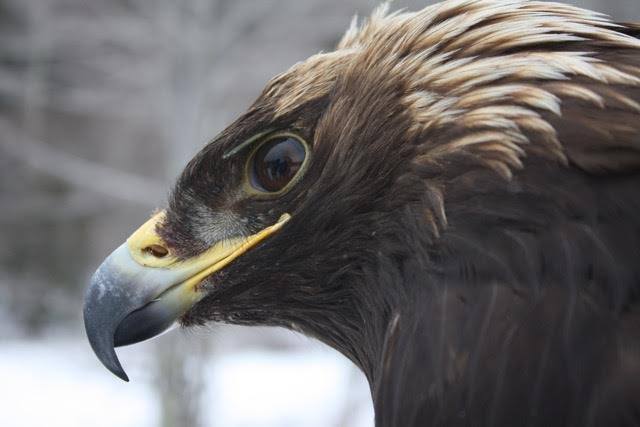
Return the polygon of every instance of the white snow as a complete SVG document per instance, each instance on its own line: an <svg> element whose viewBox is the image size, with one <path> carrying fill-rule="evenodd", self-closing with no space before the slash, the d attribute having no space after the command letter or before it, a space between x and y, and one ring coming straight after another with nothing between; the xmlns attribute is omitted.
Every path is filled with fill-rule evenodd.
<svg viewBox="0 0 640 427"><path fill-rule="evenodd" d="M223 399L210 399L215 403L210 414L218 425L233 427L251 427L255 426L284 427L293 426L322 427L339 425L347 402L350 386L354 386L354 392L368 396L368 389L362 390L367 384L351 384L352 369L346 361L332 353L325 351L300 351L283 356L277 353L252 352L233 356L225 356L212 366L211 372L212 396L223 396ZM372 425L371 418L368 424L362 424L363 427Z"/></svg>
<svg viewBox="0 0 640 427"><path fill-rule="evenodd" d="M66 340L51 342L41 340L37 341L13 341L0 343L0 425L8 427L21 427L46 426L50 427L85 426L106 427L123 426L153 426L157 424L157 410L150 388L145 384L127 384L121 381L114 381L101 372L102 368L90 359L90 351L80 342Z"/></svg>
<svg viewBox="0 0 640 427"><path fill-rule="evenodd" d="M0 342L0 427L27 427L36 426L149 427L158 425L159 410L148 369L150 346L140 345L118 351L133 381L129 383L121 382L100 365L86 343L78 339L13 340ZM324 427L342 425L369 427L373 425L373 416L367 384L361 374L357 373L348 361L335 352L315 346L310 349L297 349L293 351L233 351L211 359L205 370L208 379L203 404L206 423L218 427Z"/></svg>

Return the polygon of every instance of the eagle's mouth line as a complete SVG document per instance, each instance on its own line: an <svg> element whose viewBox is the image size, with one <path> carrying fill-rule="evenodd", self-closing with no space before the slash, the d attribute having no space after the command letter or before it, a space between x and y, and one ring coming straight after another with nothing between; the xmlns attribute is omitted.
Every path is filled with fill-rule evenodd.
<svg viewBox="0 0 640 427"><path fill-rule="evenodd" d="M205 251L193 257L185 259L180 259L168 249L168 246L156 231L156 225L163 220L165 213L161 212L149 220L133 233L127 241L128 252L133 262L143 269L154 270L161 274L173 275L174 283L149 283L159 291L148 302L159 300L168 293L174 291L180 287L181 291L192 292L197 291L197 286L209 275L225 267L237 258L279 230L292 217L287 213L282 214L278 221L254 234L246 237L237 237L220 241ZM150 247L159 247L163 251L161 256L154 256L154 250L149 250Z"/></svg>
<svg viewBox="0 0 640 427"><path fill-rule="evenodd" d="M212 274L222 269L239 257L271 235L278 231L292 216L286 213L280 217L276 223L263 229L257 233L245 238L240 239L236 242L233 241L222 244L232 246L230 252L220 255L210 264L204 267L192 276L187 279L183 282L176 285L191 290L196 290L197 286L205 279Z"/></svg>
<svg viewBox="0 0 640 427"><path fill-rule="evenodd" d="M222 269L265 239L276 232L290 219L290 215L286 213L280 217L276 223L261 230L257 233L246 237L229 239L225 241L218 242L215 246L190 260L178 261L171 261L167 267L162 267L161 270L189 270L197 268L193 274L163 289L155 296L139 307L130 312L127 316L142 311L155 303L162 302L165 297L171 298L178 294L182 294L183 298L191 299L193 306L205 296L197 287L209 276ZM131 250L131 238L128 245Z"/></svg>

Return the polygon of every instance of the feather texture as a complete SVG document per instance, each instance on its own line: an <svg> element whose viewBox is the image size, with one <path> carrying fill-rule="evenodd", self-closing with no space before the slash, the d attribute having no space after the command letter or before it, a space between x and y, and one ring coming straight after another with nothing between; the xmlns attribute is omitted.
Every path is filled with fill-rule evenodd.
<svg viewBox="0 0 640 427"><path fill-rule="evenodd" d="M372 75L384 76L387 85L396 84L402 103L412 115L411 132L420 133L423 146L417 160L427 158L433 162L446 162L446 158L464 152L508 179L522 164L522 158L529 154L543 155L561 163L572 162L588 171L616 170L639 166L640 159L640 40L628 34L631 27L614 24L603 15L563 4L517 0L456 0L434 5L416 13L388 13L388 5L384 5L360 26L354 21L334 52L316 55L273 80L264 94L275 97L277 114L284 114L299 107L310 99L326 96L347 72L365 74L373 84L377 84ZM616 156L600 155L615 152Z"/></svg>
<svg viewBox="0 0 640 427"><path fill-rule="evenodd" d="M190 162L175 188L160 235L185 259L206 249L225 229L247 236L275 222L284 211L293 215L282 231L201 284L210 293L182 319L186 325L212 320L282 326L311 335L334 347L360 367L370 381L378 426L640 426L640 57L640 24L616 24L603 15L564 4L521 0L449 0L415 12L390 12L386 3L360 24L355 18L334 52L317 54L273 79L250 109ZM242 151L249 140L272 130L292 131L310 143L310 164L292 189L276 197L252 197L241 189L250 155Z"/></svg>

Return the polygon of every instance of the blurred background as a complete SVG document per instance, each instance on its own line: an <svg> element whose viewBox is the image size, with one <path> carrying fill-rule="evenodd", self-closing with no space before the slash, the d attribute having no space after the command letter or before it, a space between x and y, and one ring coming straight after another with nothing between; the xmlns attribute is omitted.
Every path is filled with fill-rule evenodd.
<svg viewBox="0 0 640 427"><path fill-rule="evenodd" d="M250 427L373 426L373 416L368 387L362 374L337 352L293 332L266 328L246 328L217 325L194 331L174 330L152 341L118 351L132 381L126 385L102 367L85 341L81 319L83 288L97 265L158 207L164 205L168 189L186 162L252 102L269 78L320 50L331 50L355 13L366 17L378 2L363 0L0 0L0 426L189 426ZM621 21L640 21L639 0L577 0L572 3L606 12ZM393 7L416 10L430 3L424 1L396 1Z"/></svg>

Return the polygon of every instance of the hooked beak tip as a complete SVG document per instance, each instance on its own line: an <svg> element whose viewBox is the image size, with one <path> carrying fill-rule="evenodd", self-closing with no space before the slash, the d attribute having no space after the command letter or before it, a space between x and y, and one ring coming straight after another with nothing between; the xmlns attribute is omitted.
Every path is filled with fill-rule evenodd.
<svg viewBox="0 0 640 427"><path fill-rule="evenodd" d="M109 333L109 329L102 331L92 326L95 323L90 321L91 317L91 313L86 308L84 312L85 326L85 331L92 349L98 358L107 369L122 380L128 383L129 379L120 362L115 352L114 345L114 340L113 333Z"/></svg>
<svg viewBox="0 0 640 427"><path fill-rule="evenodd" d="M106 364L105 365L109 371L110 371L119 378L126 382L129 382L129 377L121 366L114 352L115 363L111 366Z"/></svg>

